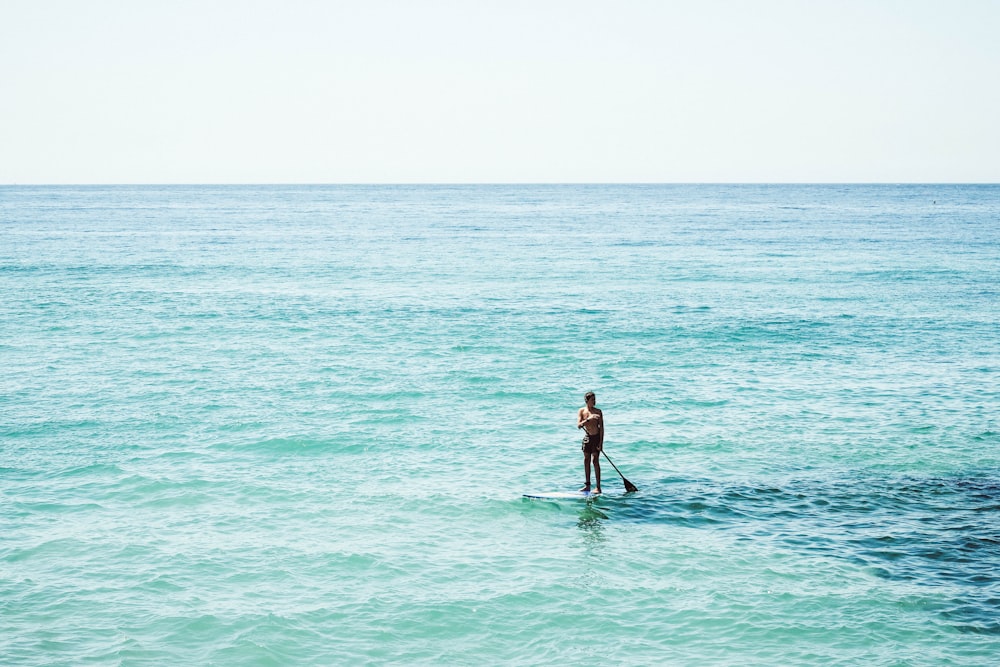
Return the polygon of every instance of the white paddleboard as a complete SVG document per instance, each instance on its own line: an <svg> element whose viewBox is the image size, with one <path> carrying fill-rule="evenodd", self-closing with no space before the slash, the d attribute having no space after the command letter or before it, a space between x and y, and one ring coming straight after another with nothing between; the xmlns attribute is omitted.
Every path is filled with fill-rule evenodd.
<svg viewBox="0 0 1000 667"><path fill-rule="evenodd" d="M586 500L596 498L603 494L591 491L575 491L571 492L559 491L553 491L549 492L525 493L522 497L532 499L555 500Z"/></svg>

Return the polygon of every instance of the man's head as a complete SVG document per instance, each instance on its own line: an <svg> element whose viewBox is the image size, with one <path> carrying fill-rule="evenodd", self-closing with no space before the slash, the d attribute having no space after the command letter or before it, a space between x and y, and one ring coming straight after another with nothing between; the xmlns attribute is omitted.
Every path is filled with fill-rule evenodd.
<svg viewBox="0 0 1000 667"><path fill-rule="evenodd" d="M594 405L596 402L596 397L594 392L590 391L585 394L584 398L587 405Z"/></svg>

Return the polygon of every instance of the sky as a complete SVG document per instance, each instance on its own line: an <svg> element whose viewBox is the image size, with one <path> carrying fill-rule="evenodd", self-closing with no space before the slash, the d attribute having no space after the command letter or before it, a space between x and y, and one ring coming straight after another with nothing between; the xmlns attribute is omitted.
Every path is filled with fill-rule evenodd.
<svg viewBox="0 0 1000 667"><path fill-rule="evenodd" d="M0 0L0 184L213 183L451 183L1000 182L1000 0L811 0L616 0L434 0L278 1L232 0L110 1Z"/></svg>

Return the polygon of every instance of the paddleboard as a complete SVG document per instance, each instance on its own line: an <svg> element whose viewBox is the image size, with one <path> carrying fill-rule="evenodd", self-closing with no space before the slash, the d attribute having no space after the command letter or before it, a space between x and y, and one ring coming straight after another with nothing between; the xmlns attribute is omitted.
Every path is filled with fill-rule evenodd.
<svg viewBox="0 0 1000 667"><path fill-rule="evenodd" d="M549 492L525 493L522 497L531 499L554 500L586 500L596 498L603 494L591 491L574 491L570 492L560 491L553 491Z"/></svg>

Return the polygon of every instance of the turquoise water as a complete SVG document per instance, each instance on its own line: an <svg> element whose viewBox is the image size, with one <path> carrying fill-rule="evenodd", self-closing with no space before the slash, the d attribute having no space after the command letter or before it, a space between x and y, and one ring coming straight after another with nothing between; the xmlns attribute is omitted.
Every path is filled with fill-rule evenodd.
<svg viewBox="0 0 1000 667"><path fill-rule="evenodd" d="M0 657L15 665L605 664L610 665L987 665L1000 650L1000 186L250 186L244 187L0 187ZM639 492L626 496L614 469L604 464L605 496L593 503L525 501L523 492L573 489L584 478L575 415L586 390L594 390L607 421L606 451Z"/></svg>

